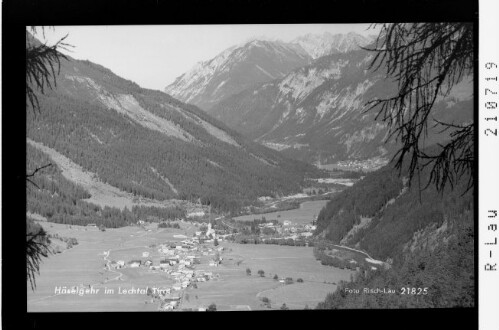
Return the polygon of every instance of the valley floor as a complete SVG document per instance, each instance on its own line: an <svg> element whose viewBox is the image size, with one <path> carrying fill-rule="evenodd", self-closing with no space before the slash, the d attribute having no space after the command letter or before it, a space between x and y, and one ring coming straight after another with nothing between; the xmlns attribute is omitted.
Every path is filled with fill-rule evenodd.
<svg viewBox="0 0 499 330"><path fill-rule="evenodd" d="M144 294L118 294L125 289L140 289L172 285L172 277L162 272L155 272L141 268L110 269L106 266L109 259L124 259L137 258L153 244L182 240L182 234L190 238L198 228L188 223L182 224L182 229L158 228L153 223L145 228L135 227L126 227L101 231L96 228L73 226L45 222L41 223L48 233L68 237L75 237L79 244L58 254L52 255L42 261L39 275L36 279L37 288L33 292L29 287L27 299L28 312L99 311L157 311L160 304ZM267 245L243 245L222 241L219 246L226 248L222 255L224 261L217 267L208 266L208 257L201 259L201 264L196 265L196 270L213 272L213 280L197 283L197 288L190 286L181 291L182 297L179 309L196 309L215 303L218 310L244 310L269 309L262 303L261 298L266 297L270 299L270 309L279 308L284 303L290 308L302 309L306 306L313 308L326 297L327 293L334 291L340 280L349 280L352 272L321 265L314 257L311 247L302 247ZM99 289L98 293L78 295L56 293L56 287L74 287L72 286ZM292 278L294 283L286 285L272 278L277 274L279 279L288 277ZM114 289L114 294L105 294L109 289ZM251 269L251 275L246 274L246 268ZM264 271L263 277L258 274L259 269ZM303 283L295 282L299 278L303 279Z"/></svg>

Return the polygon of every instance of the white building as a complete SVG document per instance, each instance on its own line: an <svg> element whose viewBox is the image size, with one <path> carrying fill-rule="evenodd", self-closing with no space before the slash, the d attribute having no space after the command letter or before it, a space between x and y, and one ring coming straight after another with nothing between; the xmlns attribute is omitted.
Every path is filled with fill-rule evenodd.
<svg viewBox="0 0 499 330"><path fill-rule="evenodd" d="M140 266L140 262L138 261L131 261L129 264L130 267L132 268L136 268Z"/></svg>
<svg viewBox="0 0 499 330"><path fill-rule="evenodd" d="M205 215L205 212L203 211L198 211L196 212L191 212L187 214L187 218L197 217L201 217Z"/></svg>
<svg viewBox="0 0 499 330"><path fill-rule="evenodd" d="M215 236L215 231L216 230L212 229L212 226L210 222L208 225L208 228L206 232L206 236L209 236L211 234L214 238Z"/></svg>

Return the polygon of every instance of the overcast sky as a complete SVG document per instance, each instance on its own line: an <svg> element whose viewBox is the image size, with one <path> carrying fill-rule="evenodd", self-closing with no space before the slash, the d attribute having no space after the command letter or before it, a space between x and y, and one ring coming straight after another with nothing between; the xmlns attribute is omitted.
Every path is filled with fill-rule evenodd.
<svg viewBox="0 0 499 330"><path fill-rule="evenodd" d="M68 33L67 42L75 46L69 55L78 59L85 59L105 66L121 77L134 81L142 87L161 90L179 76L193 67L197 62L209 60L224 50L236 44L242 43L254 37L263 36L267 38L289 41L299 36L309 33L341 33L356 32L363 35L376 34L375 30L369 28L370 24L292 24L280 25L159 25L135 26L58 26L53 29L46 29L45 33L46 41L53 43ZM42 34L36 36L43 40Z"/></svg>

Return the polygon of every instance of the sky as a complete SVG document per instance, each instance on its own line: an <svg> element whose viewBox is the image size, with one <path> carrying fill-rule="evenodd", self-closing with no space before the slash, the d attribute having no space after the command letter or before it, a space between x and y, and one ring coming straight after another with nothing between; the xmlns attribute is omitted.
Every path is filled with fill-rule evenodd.
<svg viewBox="0 0 499 330"><path fill-rule="evenodd" d="M276 24L272 25L172 25L118 26L61 26L45 29L45 40L40 32L37 36L42 41L46 41L50 44L55 42L67 34L66 42L74 46L71 51L65 53L76 59L87 60L105 66L121 77L135 82L142 87L151 89L162 90L179 76L192 68L197 62L209 60L231 46L242 43L256 37L263 36L270 39L277 39L288 42L297 37L308 33L321 34L327 31L333 34L341 33L356 32L363 35L376 34L377 30L369 29L370 24Z"/></svg>

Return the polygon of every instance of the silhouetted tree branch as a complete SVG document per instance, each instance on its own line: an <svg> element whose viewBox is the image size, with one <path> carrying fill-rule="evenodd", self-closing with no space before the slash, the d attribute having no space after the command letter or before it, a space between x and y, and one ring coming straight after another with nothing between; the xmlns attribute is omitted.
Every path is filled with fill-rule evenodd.
<svg viewBox="0 0 499 330"><path fill-rule="evenodd" d="M37 172L52 165L51 163L50 163L43 166L36 168L31 174L27 174L26 176L26 180L38 188L39 188L39 186L33 182L30 178L34 176Z"/></svg>
<svg viewBox="0 0 499 330"><path fill-rule="evenodd" d="M440 122L431 117L436 123L433 127L440 127L450 132L450 142L441 145L437 153L425 150L424 141L428 134L428 120L438 97L448 97L452 87L473 73L473 25L469 23L397 23L393 24L383 24L380 32L372 48L363 48L376 53L368 68L376 71L382 69L397 82L397 94L391 97L369 101L367 111L377 109L376 119L380 118L389 125L389 137L401 141L402 146L393 158L396 168L402 171L404 160L408 159L409 183L422 170L427 167L431 168L431 174L425 188L433 183L440 192L448 184L452 187L464 174L470 174L466 191L473 187L474 139L472 122L462 125Z"/></svg>
<svg viewBox="0 0 499 330"><path fill-rule="evenodd" d="M52 253L49 247L50 241L44 229L40 226L27 222L26 245L27 278L27 282L29 280L32 290L36 289L35 275L39 273L39 266L42 256L47 257L51 253Z"/></svg>
<svg viewBox="0 0 499 330"><path fill-rule="evenodd" d="M39 102L35 90L40 91L43 95L46 85L51 89L56 86L56 76L60 71L60 64L61 59L68 59L65 55L59 52L59 49L67 49L72 46L64 42L67 37L67 35L54 44L49 46L38 41L34 37L37 33L37 27L30 27L31 33L26 29L26 107L28 107L28 101L34 111L40 110ZM45 29L42 27L43 35Z"/></svg>
<svg viewBox="0 0 499 330"><path fill-rule="evenodd" d="M41 43L33 36L37 34L37 27L30 27L31 34L26 28L26 108L30 105L35 113L40 110L40 106L36 91L44 93L46 85L51 89L56 86L56 67L58 76L60 69L61 59L68 59L65 55L59 52L59 49L66 49L73 46L63 43L67 35L54 44L50 46ZM50 241L42 227L38 225L36 227L31 221L27 221L26 226L26 256L27 278L30 282L32 290L36 289L35 275L39 273L39 264L42 257L47 257L50 252L49 246ZM31 173L26 175L26 180L38 188L32 179L38 171L39 171L53 164L48 164L41 167L37 168ZM41 29L44 36L45 29L42 27Z"/></svg>

